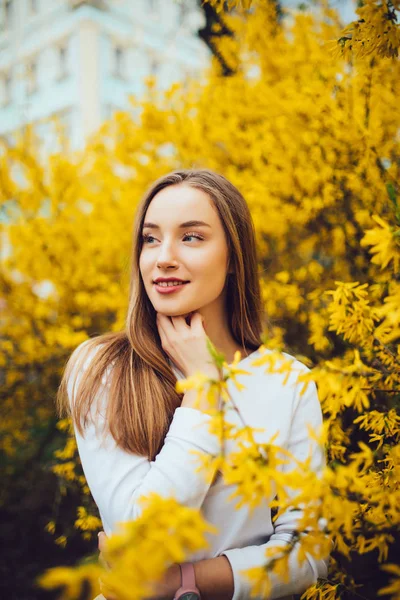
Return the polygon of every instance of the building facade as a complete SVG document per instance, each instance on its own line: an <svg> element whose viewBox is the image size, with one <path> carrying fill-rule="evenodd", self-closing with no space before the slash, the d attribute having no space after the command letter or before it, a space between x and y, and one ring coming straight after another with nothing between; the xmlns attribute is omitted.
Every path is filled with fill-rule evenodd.
<svg viewBox="0 0 400 600"><path fill-rule="evenodd" d="M154 75L160 88L165 88L188 75L194 76L207 66L211 54L196 32L203 24L203 14L195 0L0 0L0 135L10 137L27 123L33 123L50 151L53 142L49 120L56 116L65 130L73 148L81 148L86 140L114 110L129 109L129 96L141 97L145 89L145 76Z"/></svg>

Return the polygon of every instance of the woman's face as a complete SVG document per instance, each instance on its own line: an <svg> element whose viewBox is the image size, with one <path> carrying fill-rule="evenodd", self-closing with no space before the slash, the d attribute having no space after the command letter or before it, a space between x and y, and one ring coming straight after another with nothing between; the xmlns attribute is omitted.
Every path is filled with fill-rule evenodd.
<svg viewBox="0 0 400 600"><path fill-rule="evenodd" d="M146 212L142 234L144 238L139 264L141 274L147 294L155 310L168 316L186 315L196 310L206 314L211 310L221 308L224 302L223 292L226 279L228 263L228 250L224 230L218 214L208 194L200 190L184 184L176 184L163 189L153 198ZM164 287L153 283L157 278L178 278L187 283L174 287ZM189 223L197 221L204 223Z"/></svg>

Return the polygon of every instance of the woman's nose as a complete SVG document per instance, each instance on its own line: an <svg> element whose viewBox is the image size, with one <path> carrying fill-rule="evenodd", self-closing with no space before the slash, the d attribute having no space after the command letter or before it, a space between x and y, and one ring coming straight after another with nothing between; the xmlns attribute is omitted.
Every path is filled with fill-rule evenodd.
<svg viewBox="0 0 400 600"><path fill-rule="evenodd" d="M165 244L160 246L160 250L157 259L157 266L161 268L166 268L170 266L177 266L178 264L175 254L171 244Z"/></svg>

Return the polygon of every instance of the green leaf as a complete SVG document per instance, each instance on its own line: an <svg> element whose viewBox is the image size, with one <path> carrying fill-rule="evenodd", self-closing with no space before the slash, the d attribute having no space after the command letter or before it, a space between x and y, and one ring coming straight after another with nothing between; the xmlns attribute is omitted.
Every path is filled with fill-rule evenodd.
<svg viewBox="0 0 400 600"><path fill-rule="evenodd" d="M214 362L219 369L221 369L226 359L224 354L218 351L211 341L207 335L206 341L208 350L212 357Z"/></svg>
<svg viewBox="0 0 400 600"><path fill-rule="evenodd" d="M86 556L79 560L77 564L79 565L83 565L96 564L99 562L99 552L97 551L94 553Z"/></svg>
<svg viewBox="0 0 400 600"><path fill-rule="evenodd" d="M393 204L396 209L397 209L397 202L396 193L394 185L390 182L389 181L386 185L386 188L389 198Z"/></svg>

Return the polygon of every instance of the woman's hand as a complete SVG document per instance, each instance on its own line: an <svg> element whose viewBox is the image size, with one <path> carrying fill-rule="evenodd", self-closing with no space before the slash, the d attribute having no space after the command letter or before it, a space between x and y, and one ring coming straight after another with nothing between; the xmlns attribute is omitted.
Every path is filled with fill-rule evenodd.
<svg viewBox="0 0 400 600"><path fill-rule="evenodd" d="M179 564L172 564L167 570L162 581L157 584L155 591L155 595L144 600L173 600L176 592L181 585L180 572ZM106 562L102 553L105 548L106 540L107 537L105 532L100 532L98 536L98 547L100 551L99 561L106 569L110 570L110 565ZM116 596L108 594L107 596L103 596L108 600L119 600ZM100 579L100 585L102 594L104 595L102 588L102 583Z"/></svg>
<svg viewBox="0 0 400 600"><path fill-rule="evenodd" d="M197 371L199 371L214 379L218 379L219 375L218 370L212 361L211 355L208 350L206 341L207 337L203 324L203 316L198 312L193 313L189 326L184 316L172 317L157 313L157 325L163 349L187 379Z"/></svg>
<svg viewBox="0 0 400 600"><path fill-rule="evenodd" d="M99 557L99 562L105 569L110 570L110 565L106 562L102 553L105 548L106 540L107 535L103 531L98 534L98 547L100 552ZM103 584L100 578L100 588L101 592L106 600L118 600L116 596L108 594L107 596L104 595L103 590Z"/></svg>

